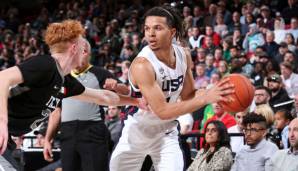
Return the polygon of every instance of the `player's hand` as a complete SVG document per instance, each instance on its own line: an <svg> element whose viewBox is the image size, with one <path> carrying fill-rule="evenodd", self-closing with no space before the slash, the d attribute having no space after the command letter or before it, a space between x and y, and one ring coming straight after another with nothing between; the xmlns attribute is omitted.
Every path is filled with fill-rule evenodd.
<svg viewBox="0 0 298 171"><path fill-rule="evenodd" d="M45 160L49 162L52 162L53 161L52 146L51 142L45 139L43 150L43 155Z"/></svg>
<svg viewBox="0 0 298 171"><path fill-rule="evenodd" d="M117 86L118 82L117 84L117 80L109 78L105 80L105 84L103 86L104 89L111 90L115 90Z"/></svg>
<svg viewBox="0 0 298 171"><path fill-rule="evenodd" d="M5 151L7 147L8 135L8 129L7 122L2 120L0 120L0 155L2 155Z"/></svg>
<svg viewBox="0 0 298 171"><path fill-rule="evenodd" d="M235 93L233 92L235 92L233 84L229 83L229 78L226 78L222 80L217 84L213 86L213 87L207 90L205 96L207 104L215 103L220 101L229 102L233 101L235 100L228 95Z"/></svg>

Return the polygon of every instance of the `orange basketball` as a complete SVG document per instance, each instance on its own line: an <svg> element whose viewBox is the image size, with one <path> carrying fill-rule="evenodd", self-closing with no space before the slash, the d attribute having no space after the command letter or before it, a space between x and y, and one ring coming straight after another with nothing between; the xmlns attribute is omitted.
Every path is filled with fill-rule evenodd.
<svg viewBox="0 0 298 171"><path fill-rule="evenodd" d="M248 107L249 107L252 102L254 95L254 91L255 93L254 87L248 78L243 75L239 74L231 74L227 76L230 80L228 81L233 84L234 84L235 88L235 93L230 95L228 95L235 99L231 102L219 102L227 112L238 112L243 111Z"/></svg>

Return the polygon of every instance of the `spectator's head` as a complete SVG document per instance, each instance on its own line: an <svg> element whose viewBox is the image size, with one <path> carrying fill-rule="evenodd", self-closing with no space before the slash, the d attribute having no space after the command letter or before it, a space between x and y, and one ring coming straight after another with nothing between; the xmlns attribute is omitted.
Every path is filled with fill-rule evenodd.
<svg viewBox="0 0 298 171"><path fill-rule="evenodd" d="M282 56L283 55L288 51L288 47L287 43L283 42L281 42L279 48L279 52Z"/></svg>
<svg viewBox="0 0 298 171"><path fill-rule="evenodd" d="M219 13L217 13L216 18L216 24L219 25L223 25L224 23L224 18L223 14Z"/></svg>
<svg viewBox="0 0 298 171"><path fill-rule="evenodd" d="M292 18L291 20L290 27L291 25L291 29L298 29L298 22L297 18Z"/></svg>
<svg viewBox="0 0 298 171"><path fill-rule="evenodd" d="M184 6L186 7L183 7L183 16L184 18L190 16L191 14L191 10L188 6Z"/></svg>
<svg viewBox="0 0 298 171"><path fill-rule="evenodd" d="M235 115L235 119L239 128L241 129L239 130L243 130L243 118L247 115L248 111L248 109L244 110L246 111L237 112Z"/></svg>
<svg viewBox="0 0 298 171"><path fill-rule="evenodd" d="M119 117L120 111L121 113L120 107L114 106L108 106L108 111L107 111L109 119L110 118L115 118Z"/></svg>
<svg viewBox="0 0 298 171"><path fill-rule="evenodd" d="M225 112L224 108L222 107L223 106L218 103L213 103L212 106L214 113L216 116L221 117Z"/></svg>
<svg viewBox="0 0 298 171"><path fill-rule="evenodd" d="M267 31L266 34L266 42L269 43L273 42L274 40L274 32L270 31Z"/></svg>
<svg viewBox="0 0 298 171"><path fill-rule="evenodd" d="M210 80L210 84L214 85L218 83L220 81L221 77L221 75L217 72L213 72L211 75Z"/></svg>
<svg viewBox="0 0 298 171"><path fill-rule="evenodd" d="M213 38L210 36L206 36L204 37L205 41L206 47L209 48L213 46Z"/></svg>
<svg viewBox="0 0 298 171"><path fill-rule="evenodd" d="M195 6L193 10L193 16L195 17L199 17L200 16L202 12L200 6Z"/></svg>
<svg viewBox="0 0 298 171"><path fill-rule="evenodd" d="M212 36L213 34L213 27L209 25L208 24L205 28L205 34L208 36Z"/></svg>
<svg viewBox="0 0 298 171"><path fill-rule="evenodd" d="M64 54L65 58L67 58L67 60L65 59L71 67L72 68L82 65L84 58L84 45L85 41L83 37L85 33L85 31L81 23L77 21L73 20L66 20L60 23L53 23L48 26L45 35L45 41L48 46L49 46L51 54Z"/></svg>
<svg viewBox="0 0 298 171"><path fill-rule="evenodd" d="M296 119L293 119L289 125L289 133L288 135L291 148L296 151L298 150L298 118L294 118Z"/></svg>
<svg viewBox="0 0 298 171"><path fill-rule="evenodd" d="M206 57L206 62L205 62L207 67L212 67L214 62L214 56L212 54L208 54Z"/></svg>
<svg viewBox="0 0 298 171"><path fill-rule="evenodd" d="M254 17L251 13L247 13L245 16L245 21L247 25L254 23Z"/></svg>
<svg viewBox="0 0 298 171"><path fill-rule="evenodd" d="M284 63L283 61L280 65L281 74L284 78L285 79L289 79L291 75L293 72L292 64L286 61Z"/></svg>
<svg viewBox="0 0 298 171"><path fill-rule="evenodd" d="M296 61L295 60L296 58L294 53L290 51L287 51L284 55L284 62L292 63Z"/></svg>
<svg viewBox="0 0 298 171"><path fill-rule="evenodd" d="M147 11L144 18L145 18L144 30L145 32L145 37L149 45L152 50L157 50L162 47L168 47L171 45L173 38L177 37L176 38L177 40L181 40L183 35L184 35L184 29L182 25L182 20L179 14L180 13L176 11L176 9L169 6L157 6L159 7L154 7Z"/></svg>
<svg viewBox="0 0 298 171"><path fill-rule="evenodd" d="M217 60L221 60L223 57L223 52L221 48L216 48L214 54L214 59Z"/></svg>
<svg viewBox="0 0 298 171"><path fill-rule="evenodd" d="M275 94L282 88L282 80L280 76L281 75L275 74L271 74L273 75L268 76L267 80L268 82L268 87L274 95Z"/></svg>
<svg viewBox="0 0 298 171"><path fill-rule="evenodd" d="M267 131L267 126L265 117L261 115L259 115L255 113L248 113L243 119L243 123L244 129L243 129L245 137L245 140L247 144L248 145L252 148L253 148L260 142L265 138Z"/></svg>
<svg viewBox="0 0 298 171"><path fill-rule="evenodd" d="M228 65L226 61L222 60L219 62L218 72L222 75L226 74L228 71Z"/></svg>
<svg viewBox="0 0 298 171"><path fill-rule="evenodd" d="M209 9L209 14L214 15L217 13L217 6L214 4L210 4Z"/></svg>
<svg viewBox="0 0 298 171"><path fill-rule="evenodd" d="M124 60L121 64L121 71L123 75L128 75L130 64L131 66L131 62L127 60L125 62Z"/></svg>
<svg viewBox="0 0 298 171"><path fill-rule="evenodd" d="M205 139L203 144L205 148L205 150L209 149L210 147L214 147L217 149L224 146L230 148L230 138L229 138L226 126L220 121L214 120L216 121L211 121L207 123L204 131L205 133Z"/></svg>
<svg viewBox="0 0 298 171"><path fill-rule="evenodd" d="M261 16L264 18L268 18L270 15L270 10L268 6L264 5L263 5L260 10L261 10Z"/></svg>
<svg viewBox="0 0 298 171"><path fill-rule="evenodd" d="M240 21L240 13L236 11L235 11L232 16L232 19L234 23L239 23Z"/></svg>
<svg viewBox="0 0 298 171"><path fill-rule="evenodd" d="M275 128L281 131L290 123L293 118L292 114L290 113L291 112L285 109L280 109L282 110L279 110L275 113L274 118L275 118L275 122L274 124Z"/></svg>
<svg viewBox="0 0 298 171"><path fill-rule="evenodd" d="M256 106L256 108L254 112L257 114L261 115L265 117L266 121L268 127L272 126L274 122L274 113L270 106L268 105L270 104L264 104Z"/></svg>
<svg viewBox="0 0 298 171"><path fill-rule="evenodd" d="M235 58L238 57L239 53L238 48L237 46L233 46L230 48L230 52L231 58Z"/></svg>
<svg viewBox="0 0 298 171"><path fill-rule="evenodd" d="M258 86L260 87L256 87L255 92L254 99L255 103L257 106L263 104L268 104L269 101L271 97L271 91L269 90L270 89L264 86Z"/></svg>
<svg viewBox="0 0 298 171"><path fill-rule="evenodd" d="M206 65L204 64L198 63L196 66L196 76L201 77L203 77L205 75L205 71Z"/></svg>
<svg viewBox="0 0 298 171"><path fill-rule="evenodd" d="M206 53L205 49L203 48L197 48L196 52L197 54L197 61L201 63L205 63Z"/></svg>
<svg viewBox="0 0 298 171"><path fill-rule="evenodd" d="M292 33L286 33L284 41L289 45L294 45L295 43L295 39Z"/></svg>
<svg viewBox="0 0 298 171"><path fill-rule="evenodd" d="M198 38L199 34L199 28L195 26L196 27L192 27L192 36L196 38Z"/></svg>

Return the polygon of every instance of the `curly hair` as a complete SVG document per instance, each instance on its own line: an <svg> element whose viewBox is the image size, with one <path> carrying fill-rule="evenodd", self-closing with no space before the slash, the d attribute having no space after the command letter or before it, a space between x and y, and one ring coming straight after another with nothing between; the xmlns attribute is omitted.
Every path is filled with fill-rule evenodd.
<svg viewBox="0 0 298 171"><path fill-rule="evenodd" d="M68 47L68 43L70 43L76 40L79 36L83 36L85 33L85 31L82 25L79 21L73 20L65 20L60 23L53 23L48 26L45 35L45 41L46 43L49 47L52 53L53 52L61 53L64 52Z"/></svg>

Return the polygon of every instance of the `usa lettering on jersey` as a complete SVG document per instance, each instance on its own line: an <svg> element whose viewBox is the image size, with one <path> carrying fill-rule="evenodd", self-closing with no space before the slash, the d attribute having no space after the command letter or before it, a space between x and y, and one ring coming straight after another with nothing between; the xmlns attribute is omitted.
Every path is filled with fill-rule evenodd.
<svg viewBox="0 0 298 171"><path fill-rule="evenodd" d="M181 85L182 85L184 77L183 76L184 75L179 76L178 78L172 79L167 79L163 80L162 85L162 91L166 91L165 92L169 91L173 92L178 90Z"/></svg>

